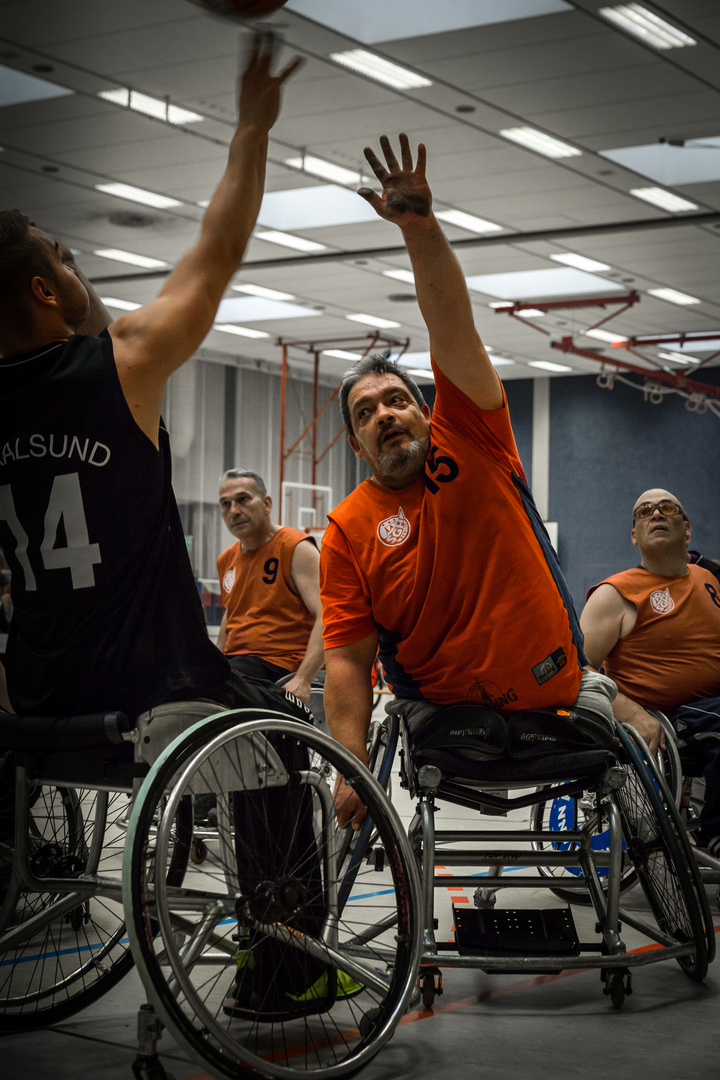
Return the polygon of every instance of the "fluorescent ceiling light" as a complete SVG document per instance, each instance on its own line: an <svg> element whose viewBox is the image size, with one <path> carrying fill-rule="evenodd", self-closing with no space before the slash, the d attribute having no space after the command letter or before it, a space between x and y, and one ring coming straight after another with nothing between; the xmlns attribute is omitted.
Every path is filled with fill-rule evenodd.
<svg viewBox="0 0 720 1080"><path fill-rule="evenodd" d="M574 370L571 367L564 365L548 361L530 361L529 366L538 368L554 372L568 372Z"/></svg>
<svg viewBox="0 0 720 1080"><path fill-rule="evenodd" d="M435 378L433 371L425 368L413 368L404 366L404 370L410 375L419 378L434 382Z"/></svg>
<svg viewBox="0 0 720 1080"><path fill-rule="evenodd" d="M329 349L327 350L323 350L323 355L343 360L358 361L362 358L359 354L340 349Z"/></svg>
<svg viewBox="0 0 720 1080"><path fill-rule="evenodd" d="M500 130L499 135L524 147L538 152L551 158L559 159L568 157L579 156L583 154L581 150L532 127L526 126Z"/></svg>
<svg viewBox="0 0 720 1080"><path fill-rule="evenodd" d="M236 291L263 298L272 300L285 301L291 301L295 299L294 295L268 288L247 283L232 285L231 288Z"/></svg>
<svg viewBox="0 0 720 1080"><path fill-rule="evenodd" d="M413 285L415 284L414 274L411 270L398 269L392 270L383 271L383 275L389 278L407 283Z"/></svg>
<svg viewBox="0 0 720 1080"><path fill-rule="evenodd" d="M172 104L167 101L153 97L125 87L117 88L98 92L98 96L103 99L149 116L176 125L202 121L204 117L199 114Z"/></svg>
<svg viewBox="0 0 720 1080"><path fill-rule="evenodd" d="M661 351L657 354L659 358L684 365L688 365L699 362L698 358L690 356L684 356L678 353L673 352L673 353Z"/></svg>
<svg viewBox="0 0 720 1080"><path fill-rule="evenodd" d="M360 180L360 171L352 170L310 155L300 157L285 159L285 164L291 167L339 184L357 184Z"/></svg>
<svg viewBox="0 0 720 1080"><path fill-rule="evenodd" d="M362 313L358 314L346 315L345 318L349 320L382 329L387 329L396 328L402 325L398 322L385 319L367 314Z"/></svg>
<svg viewBox="0 0 720 1080"><path fill-rule="evenodd" d="M544 317L546 313L540 309L532 308L525 308L514 313L519 317L526 318L533 318Z"/></svg>
<svg viewBox="0 0 720 1080"><path fill-rule="evenodd" d="M317 316L321 313L311 308L285 302L258 297L245 296L247 297L234 297L223 299L218 307L217 321L221 323L241 323L292 318L301 318Z"/></svg>
<svg viewBox="0 0 720 1080"><path fill-rule="evenodd" d="M419 351L417 352L407 352L399 356L396 354L391 357L393 361L404 367L411 367L422 370L431 371L431 356L429 351Z"/></svg>
<svg viewBox="0 0 720 1080"><path fill-rule="evenodd" d="M140 308L142 305L138 303L128 301L121 299L109 297L100 298L102 304L108 307L121 310L131 311Z"/></svg>
<svg viewBox="0 0 720 1080"><path fill-rule="evenodd" d="M149 269L164 268L168 265L166 262L141 255L117 249L97 249L92 252L97 256Z"/></svg>
<svg viewBox="0 0 720 1080"><path fill-rule="evenodd" d="M720 180L720 136L709 136L705 138L687 139L682 146L657 143L599 151L603 157L649 178L660 184L674 186Z"/></svg>
<svg viewBox="0 0 720 1080"><path fill-rule="evenodd" d="M341 65L391 87L398 90L413 89L432 85L430 80L364 49L356 49L342 52L330 54L330 59Z"/></svg>
<svg viewBox="0 0 720 1080"><path fill-rule="evenodd" d="M467 285L471 290L509 301L520 301L524 299L536 299L558 296L580 296L590 294L623 291L624 286L615 282L600 278L586 272L569 267L559 268L533 270L483 275L474 275L466 278Z"/></svg>
<svg viewBox="0 0 720 1080"><path fill-rule="evenodd" d="M659 49L668 49L695 45L697 41L641 4L631 3L611 7L599 8L599 15L645 43Z"/></svg>
<svg viewBox="0 0 720 1080"><path fill-rule="evenodd" d="M630 194L649 203L671 212L697 210L698 206L690 201L659 187L649 187L638 189L631 189Z"/></svg>
<svg viewBox="0 0 720 1080"><path fill-rule="evenodd" d="M559 0L454 0L450 3L439 3L435 0L413 0L411 18L405 4L383 0L363 0L362 4L349 0L288 0L287 9L308 17L324 27L329 27L350 38L368 45L465 29L572 10L569 4Z"/></svg>
<svg viewBox="0 0 720 1080"><path fill-rule="evenodd" d="M488 352L489 359L494 367L504 366L508 365L512 365L514 361L504 357L498 356L492 353Z"/></svg>
<svg viewBox="0 0 720 1080"><path fill-rule="evenodd" d="M324 245L289 234L280 232L275 230L267 230L255 233L255 237L258 239L305 252L321 251L326 249Z"/></svg>
<svg viewBox="0 0 720 1080"><path fill-rule="evenodd" d="M662 347L685 354L699 352L715 352L720 350L720 330L716 331L691 332L684 335L684 341L663 343ZM658 345L658 341L646 339L656 339L660 334L638 336L635 340L638 345ZM704 340L698 340L699 335L709 333L718 335L711 338L706 336Z"/></svg>
<svg viewBox="0 0 720 1080"><path fill-rule="evenodd" d="M601 329L591 329L584 331L582 336L586 336L612 343L615 342L625 342L629 339L624 336Z"/></svg>
<svg viewBox="0 0 720 1080"><path fill-rule="evenodd" d="M129 185L121 183L108 183L95 185L96 190L131 201L140 203L157 208L166 209L183 205L181 201Z"/></svg>
<svg viewBox="0 0 720 1080"><path fill-rule="evenodd" d="M267 338L271 335L264 331L257 330L230 324L226 324L214 323L213 330L253 339Z"/></svg>
<svg viewBox="0 0 720 1080"><path fill-rule="evenodd" d="M440 220L474 233L485 233L502 231L504 227L494 223L464 212L457 210L437 211L435 216Z"/></svg>
<svg viewBox="0 0 720 1080"><path fill-rule="evenodd" d="M603 272L612 269L609 265L581 255L573 253L550 254L552 260L568 265L577 269L589 272Z"/></svg>
<svg viewBox="0 0 720 1080"><path fill-rule="evenodd" d="M376 213L368 203L354 192L334 184L324 185L266 193L263 198L258 220L261 226L282 231L301 230L328 226L369 222L378 220Z"/></svg>
<svg viewBox="0 0 720 1080"><path fill-rule="evenodd" d="M0 106L13 105L59 97L72 95L73 91L36 77L15 70L0 64Z"/></svg>
<svg viewBox="0 0 720 1080"><path fill-rule="evenodd" d="M691 305L701 303L700 299L671 288L648 289L648 294L657 298L679 305Z"/></svg>

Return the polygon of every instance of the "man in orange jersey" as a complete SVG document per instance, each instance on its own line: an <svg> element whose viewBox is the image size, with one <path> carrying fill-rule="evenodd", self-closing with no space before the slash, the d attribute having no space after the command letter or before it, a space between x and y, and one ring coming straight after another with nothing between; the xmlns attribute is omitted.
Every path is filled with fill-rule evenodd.
<svg viewBox="0 0 720 1080"><path fill-rule="evenodd" d="M431 210L432 197L425 175L425 149L421 144L414 167L407 135L400 135L400 163L385 136L380 140L387 167L367 148L364 153L384 191L359 190L382 218L400 226L412 264L419 306L428 329L437 394L432 418L419 390L402 369L376 356L361 362L344 380L339 399L353 452L368 463L373 475L332 511L320 554L326 669L325 711L333 736L366 761L365 739L372 707L371 669L378 647L388 682L413 724L454 703L474 702L504 714L578 703L585 660L578 623L554 553L527 486L512 434L504 391L475 328L463 273ZM604 716L606 731L612 724L613 683L593 672L584 676L584 705ZM341 783L336 796L340 819L358 826L364 810L353 792Z"/></svg>
<svg viewBox="0 0 720 1080"><path fill-rule="evenodd" d="M658 741L661 726L646 710L657 709L669 713L683 738L702 755L706 785L706 802L701 814L698 844L720 858L720 586L713 572L687 561L687 548L691 535L690 522L679 500L665 489L649 489L638 498L633 509L632 543L640 549L641 565L614 575L590 589L581 620L588 660L595 669L602 665L620 689L612 709L619 720L631 723L650 741Z"/></svg>
<svg viewBox="0 0 720 1080"><path fill-rule="evenodd" d="M230 469L222 476L219 497L224 522L237 541L219 556L217 562L224 612L217 645L227 656L232 669L246 676L276 681L294 672L284 687L305 703L309 701L312 681L323 664L322 626L318 576L319 554L313 538L298 530L273 524L270 517L272 502L262 477L250 470Z"/></svg>

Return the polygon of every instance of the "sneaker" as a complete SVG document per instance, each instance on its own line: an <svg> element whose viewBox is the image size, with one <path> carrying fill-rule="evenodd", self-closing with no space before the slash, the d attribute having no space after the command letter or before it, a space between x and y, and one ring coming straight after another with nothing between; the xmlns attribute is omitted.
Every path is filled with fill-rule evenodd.
<svg viewBox="0 0 720 1080"><path fill-rule="evenodd" d="M282 1001L261 999L252 986L252 979L246 976L251 970L249 965L236 975L231 993L223 1002L223 1011L227 1016L259 1022L277 1023L312 1014L320 1014L328 1011L336 1001L353 998L364 990L364 985L357 982L344 972L336 971L336 991L332 994L329 974L325 972L306 990L298 994L286 992L282 995Z"/></svg>

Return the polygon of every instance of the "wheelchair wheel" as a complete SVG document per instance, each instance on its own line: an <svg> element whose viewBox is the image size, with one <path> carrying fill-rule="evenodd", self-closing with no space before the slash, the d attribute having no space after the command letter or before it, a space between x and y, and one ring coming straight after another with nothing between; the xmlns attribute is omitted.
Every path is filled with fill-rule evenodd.
<svg viewBox="0 0 720 1080"><path fill-rule="evenodd" d="M584 830L591 832L591 848L596 851L609 851L610 845L609 827L593 793L585 792L579 795L571 796L556 795L553 799L534 805L531 814L531 828L536 831ZM577 866L557 867L543 866L537 868L541 876L557 880L558 884L550 887L554 895L566 902L589 907L592 903L589 891L562 887L563 878L582 876L583 870ZM620 884L620 894L632 889L637 882L637 874L631 861L624 855ZM577 849L579 845L571 841L532 841L532 848L537 851L550 850L568 851ZM601 886L606 887L608 875L608 867L597 867Z"/></svg>
<svg viewBox="0 0 720 1080"><path fill-rule="evenodd" d="M347 751L317 730L274 713L240 710L204 720L175 741L158 760L144 784L131 818L125 859L124 894L132 946L143 982L161 1019L190 1054L215 1076L234 1080L247 1071L270 1077L345 1077L364 1065L387 1041L401 1017L416 981L421 939L419 887L411 851L397 816L370 773ZM159 804L166 799L170 817L182 799L198 790L218 794L217 838L207 841L208 856L200 867L189 863L181 886L171 887L161 870L173 861L173 831L161 823L156 839L148 835ZM338 906L338 831L328 777L338 772L354 785L372 816L380 838L369 864L364 863L342 912Z"/></svg>
<svg viewBox="0 0 720 1080"><path fill-rule="evenodd" d="M694 953L676 958L688 977L702 982L715 952L714 928L704 888L675 802L652 754L632 729L618 725L617 731L628 757L626 784L612 795L618 807L629 854L634 864L640 884L660 930L678 941L695 943Z"/></svg>
<svg viewBox="0 0 720 1080"><path fill-rule="evenodd" d="M36 891L24 887L14 872L6 873L14 855L11 844L0 847L0 870L3 874L5 896L0 911L0 1031L24 1031L53 1024L88 1006L112 987L132 966L120 901L94 895L79 901L75 908L56 911L71 889L70 880L94 872L119 884L125 835L119 823L128 806L128 795L45 785L33 789L29 822L29 867L36 877L68 878L68 891Z"/></svg>

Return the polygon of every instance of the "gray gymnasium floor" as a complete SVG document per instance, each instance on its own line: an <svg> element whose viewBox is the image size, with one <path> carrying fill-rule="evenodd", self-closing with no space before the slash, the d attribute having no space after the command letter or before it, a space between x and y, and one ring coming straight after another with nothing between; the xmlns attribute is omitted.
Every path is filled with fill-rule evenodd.
<svg viewBox="0 0 720 1080"><path fill-rule="evenodd" d="M452 1075L452 1080L469 1080L476 1077L518 1076L531 1080L561 1075L588 1080L635 1078L639 1073L657 1080L716 1080L720 1075L720 962L714 964L704 984L693 983L672 959L635 970L634 991L618 1013L602 993L598 970L532 977L488 975L480 971L446 970L444 995L437 999L434 1010L409 1013L388 1045L362 1073L363 1080L402 1080L406 1077ZM0 1046L0 1076L5 1080L46 1077L56 1080L129 1080L136 1051L136 1011L144 997L135 971L93 1007L50 1030L4 1038ZM181 1051L166 1031L159 1046L164 1067L176 1080L209 1080L208 1074ZM501 906L546 906L548 893L509 890L501 899ZM470 812L445 806L442 827L460 828L477 820ZM450 893L446 900L438 899L439 937L450 937ZM409 819L411 802L394 781L393 798L402 818ZM585 927L591 934L590 912L574 907L575 918L581 938ZM638 888L622 901L640 911L646 904ZM713 886L708 888L716 929L720 931L720 915ZM640 945L640 938L627 928L623 935L630 950ZM493 818L491 827L498 828L502 819ZM455 901L464 890L452 890Z"/></svg>

